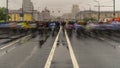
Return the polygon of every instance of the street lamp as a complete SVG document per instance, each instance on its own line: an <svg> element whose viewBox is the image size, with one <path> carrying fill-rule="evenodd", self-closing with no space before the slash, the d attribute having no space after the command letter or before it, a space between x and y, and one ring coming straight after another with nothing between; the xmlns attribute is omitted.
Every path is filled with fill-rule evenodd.
<svg viewBox="0 0 120 68"><path fill-rule="evenodd" d="M85 19L86 17L85 13L86 15L85 11L86 11L85 7L83 7L83 12L82 13L83 15L81 19Z"/></svg>
<svg viewBox="0 0 120 68"><path fill-rule="evenodd" d="M32 6L32 21L34 21L34 6Z"/></svg>
<svg viewBox="0 0 120 68"><path fill-rule="evenodd" d="M95 0L94 1L98 3L98 7L97 5L98 9L98 22L100 19L100 2Z"/></svg>
<svg viewBox="0 0 120 68"><path fill-rule="evenodd" d="M40 10L39 12L40 8L39 6L38 9L38 13L37 11L38 15L38 18L37 16L38 21L40 21L40 17L39 19L40 15Z"/></svg>
<svg viewBox="0 0 120 68"><path fill-rule="evenodd" d="M8 0L6 0L6 20L4 21L8 22L8 11L9 13L8 8Z"/></svg>
<svg viewBox="0 0 120 68"><path fill-rule="evenodd" d="M22 14L21 12L22 21L24 21L24 13L23 2L22 5Z"/></svg>
<svg viewBox="0 0 120 68"><path fill-rule="evenodd" d="M87 4L89 8L90 15L90 19L92 17L91 14L91 5L89 4Z"/></svg>
<svg viewBox="0 0 120 68"><path fill-rule="evenodd" d="M114 19L116 15L115 6L115 0L113 0L113 13Z"/></svg>
<svg viewBox="0 0 120 68"><path fill-rule="evenodd" d="M82 4L86 6L87 4L88 7L88 11L90 12L88 12L90 19L92 17L91 6L91 4L82 3L80 2ZM84 7L84 12L85 12L85 8ZM84 13L84 18L85 16L85 15Z"/></svg>

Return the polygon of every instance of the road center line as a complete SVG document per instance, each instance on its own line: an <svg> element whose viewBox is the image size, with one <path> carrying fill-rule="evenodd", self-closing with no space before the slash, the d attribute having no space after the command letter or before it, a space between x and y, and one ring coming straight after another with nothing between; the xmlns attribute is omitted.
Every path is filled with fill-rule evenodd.
<svg viewBox="0 0 120 68"><path fill-rule="evenodd" d="M74 53L73 49L71 45L71 43L67 34L66 30L65 29L65 33L67 41L70 54L72 60L73 66L75 68L79 68L79 66Z"/></svg>
<svg viewBox="0 0 120 68"><path fill-rule="evenodd" d="M61 31L61 27L59 31L59 32L54 42L53 46L49 55L46 63L44 67L45 68L50 68L51 64L55 51L57 44L58 39Z"/></svg>

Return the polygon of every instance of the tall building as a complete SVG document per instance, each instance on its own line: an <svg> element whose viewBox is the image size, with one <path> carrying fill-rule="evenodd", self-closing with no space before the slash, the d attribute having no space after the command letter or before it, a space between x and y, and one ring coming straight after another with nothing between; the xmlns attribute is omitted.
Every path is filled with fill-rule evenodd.
<svg viewBox="0 0 120 68"><path fill-rule="evenodd" d="M23 10L24 12L28 11L32 11L34 9L33 2L32 4L31 0L23 0L23 4L22 2L23 6L22 4Z"/></svg>
<svg viewBox="0 0 120 68"><path fill-rule="evenodd" d="M41 12L42 18L42 19L46 21L46 20L50 20L51 15L50 17L50 11L46 8Z"/></svg>
<svg viewBox="0 0 120 68"><path fill-rule="evenodd" d="M79 6L80 5L73 5L72 8L72 14L75 15L80 11Z"/></svg>
<svg viewBox="0 0 120 68"><path fill-rule="evenodd" d="M73 5L72 8L71 13L67 13L63 14L62 18L65 19L72 20L76 19L76 15L79 13L80 9L79 10L79 5Z"/></svg>
<svg viewBox="0 0 120 68"><path fill-rule="evenodd" d="M37 13L34 9L33 2L32 4L31 0L23 0L22 6L23 7L18 10L11 10L9 11L10 21L31 21L39 19L35 16L39 16L35 13ZM23 15L22 16L22 14L23 14Z"/></svg>

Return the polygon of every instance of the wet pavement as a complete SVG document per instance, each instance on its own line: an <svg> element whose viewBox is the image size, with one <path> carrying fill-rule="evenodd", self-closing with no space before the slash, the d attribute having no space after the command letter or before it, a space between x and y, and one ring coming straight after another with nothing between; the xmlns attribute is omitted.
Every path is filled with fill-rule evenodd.
<svg viewBox="0 0 120 68"><path fill-rule="evenodd" d="M97 38L89 37L80 37L78 38L74 32L73 36L69 37L70 39L75 56L80 67L81 68L120 68L120 48L120 42L118 41L113 40L113 39L120 40L119 37L111 37L111 39L110 39L106 37L95 37ZM55 40L56 36L52 37L52 36L47 37L47 40L45 36L38 36L36 37L31 39L27 41L26 42L23 38L22 42L24 40L25 42L21 44L19 43L17 43L13 45L3 49L0 48L0 68L44 68L45 65L51 50L53 46L53 44ZM65 34L64 34L61 32L59 37L57 41L57 46L55 50L55 52L53 58L51 62L51 64L50 68L74 68L73 65L70 54L70 51L68 46L68 42L67 42ZM40 47L40 40L43 40L44 42Z"/></svg>
<svg viewBox="0 0 120 68"><path fill-rule="evenodd" d="M51 65L51 67L49 68L73 68L73 66L70 55L67 42L65 37L62 32L61 32L58 40L56 49L54 55Z"/></svg>
<svg viewBox="0 0 120 68"><path fill-rule="evenodd" d="M74 51L78 61L80 68L118 68L120 67L119 62L120 64L120 49L119 47L115 48L113 47L117 45L115 45L111 44L114 42L115 43L114 41L103 38L102 39L102 40L97 39L88 37L84 38L80 37L82 38L76 39L76 37L74 33L72 40L71 41L71 42L73 46ZM117 46L119 46L118 44Z"/></svg>
<svg viewBox="0 0 120 68"><path fill-rule="evenodd" d="M18 35L0 35L0 46L1 46L8 43L20 38L26 36L25 34L22 34Z"/></svg>
<svg viewBox="0 0 120 68"><path fill-rule="evenodd" d="M50 37L46 42L47 42L49 43L45 43L42 47L43 48L39 48L39 44L38 40L39 42L39 37L37 37L30 40L31 41L26 42L23 44L15 44L11 46L8 48L3 49L1 52L4 52L0 54L0 68L35 68L44 67L46 61L50 51L53 44L52 43L54 42L54 38ZM6 51L7 50L8 50L11 49L7 54Z"/></svg>

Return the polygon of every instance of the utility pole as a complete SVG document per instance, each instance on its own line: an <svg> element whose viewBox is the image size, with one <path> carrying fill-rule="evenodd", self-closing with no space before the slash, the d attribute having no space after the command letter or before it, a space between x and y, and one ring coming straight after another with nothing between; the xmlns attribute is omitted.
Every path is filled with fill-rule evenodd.
<svg viewBox="0 0 120 68"><path fill-rule="evenodd" d="M34 7L32 5L32 21L34 21Z"/></svg>
<svg viewBox="0 0 120 68"><path fill-rule="evenodd" d="M98 7L98 22L100 19L100 2L95 0L94 1L98 3L98 4L99 5L94 7Z"/></svg>
<svg viewBox="0 0 120 68"><path fill-rule="evenodd" d="M21 18L22 16L22 21L24 21L24 13L23 2L22 4L22 11Z"/></svg>
<svg viewBox="0 0 120 68"><path fill-rule="evenodd" d="M39 16L40 14L38 10L37 14L38 12L38 18L37 16L39 22Z"/></svg>
<svg viewBox="0 0 120 68"><path fill-rule="evenodd" d="M115 0L113 0L113 17L115 18L116 17L116 13L115 8L116 7L115 4Z"/></svg>
<svg viewBox="0 0 120 68"><path fill-rule="evenodd" d="M100 3L100 2L95 0L95 2L99 3L97 4L99 5L94 7L98 7L98 20L99 22L101 13L100 10L101 12L101 7L114 7L112 6L103 6L105 5L101 6ZM115 8L114 10L114 17L115 15Z"/></svg>
<svg viewBox="0 0 120 68"><path fill-rule="evenodd" d="M92 16L91 5L89 4L87 4L89 8L90 18L92 18Z"/></svg>
<svg viewBox="0 0 120 68"><path fill-rule="evenodd" d="M9 14L8 5L8 0L6 0L6 20L4 21L8 22L8 12Z"/></svg>

